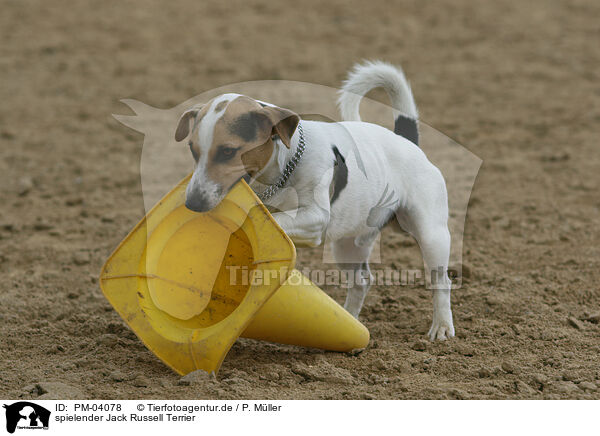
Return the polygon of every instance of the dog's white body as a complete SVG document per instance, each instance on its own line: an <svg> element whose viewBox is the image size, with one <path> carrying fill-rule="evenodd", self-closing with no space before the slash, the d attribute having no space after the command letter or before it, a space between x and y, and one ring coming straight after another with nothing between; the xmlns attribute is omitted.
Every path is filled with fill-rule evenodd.
<svg viewBox="0 0 600 436"><path fill-rule="evenodd" d="M395 216L401 227L415 237L421 248L428 278L432 277L433 299L433 321L429 334L430 339L443 340L454 335L450 299L450 282L447 273L450 245L447 193L443 176L415 143L381 126L359 121L358 108L361 97L372 88L382 86L388 91L400 122L414 122L414 131L409 136L416 133L417 112L410 88L401 71L384 63L369 63L355 68L342 90L340 106L344 118L357 120L334 123L301 120L301 124L306 145L306 149L297 167L283 189L266 201L267 205L280 211L272 215L296 244L313 246L331 242L335 259L341 267L354 269L357 277L365 277L348 290L345 307L354 316L358 316L369 288L369 255L380 229ZM260 172L253 177L251 184L258 192L263 184L274 183L297 150L300 130L296 129L287 148L277 139L272 154ZM213 99L212 108L225 99L229 101L236 95L227 94ZM196 189L203 190L202 183L191 181L188 196L193 195ZM200 130L210 131L210 117L206 116ZM199 164L193 178L206 180ZM289 188L293 189L297 195L290 195ZM260 101L262 106L272 106Z"/></svg>

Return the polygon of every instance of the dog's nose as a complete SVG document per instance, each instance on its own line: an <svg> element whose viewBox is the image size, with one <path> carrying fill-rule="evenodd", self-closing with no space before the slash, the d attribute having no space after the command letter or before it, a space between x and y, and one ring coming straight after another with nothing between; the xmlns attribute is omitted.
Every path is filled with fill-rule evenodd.
<svg viewBox="0 0 600 436"><path fill-rule="evenodd" d="M207 201L203 197L197 196L188 196L185 202L185 206L190 210L196 212L204 212L210 209Z"/></svg>

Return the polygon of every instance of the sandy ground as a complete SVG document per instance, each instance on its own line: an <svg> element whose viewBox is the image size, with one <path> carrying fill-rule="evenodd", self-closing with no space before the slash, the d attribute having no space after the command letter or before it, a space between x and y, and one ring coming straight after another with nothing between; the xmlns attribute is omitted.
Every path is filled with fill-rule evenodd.
<svg viewBox="0 0 600 436"><path fill-rule="evenodd" d="M107 1L99 3L6 0L0 15L0 203L0 398L273 398L277 399L600 398L600 286L600 207L599 190L600 53L598 49L600 4L589 1L488 2L480 7L469 1L439 2L352 2L188 1ZM463 256L469 272L463 287L452 295L458 337L442 344L424 341L430 320L430 295L425 289L373 287L361 317L373 336L369 347L357 356L242 340L233 346L216 381L202 381L187 387L132 334L101 294L96 277L105 258L144 214L139 168L142 136L112 120L110 113L124 113L120 98L135 98L157 107L170 108L208 89L244 80L285 79L337 86L351 65L362 58L379 58L403 65L411 81L423 120L467 147L484 160L469 206ZM415 245L408 238L384 237L383 260L389 266L418 267L421 261ZM343 291L332 289L330 294L342 302ZM308 262L311 252L300 253L299 263Z"/></svg>

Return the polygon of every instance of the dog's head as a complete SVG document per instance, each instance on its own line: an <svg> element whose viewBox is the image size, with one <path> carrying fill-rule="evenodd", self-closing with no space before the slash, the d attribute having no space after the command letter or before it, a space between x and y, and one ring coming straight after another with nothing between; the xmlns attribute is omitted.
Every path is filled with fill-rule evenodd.
<svg viewBox="0 0 600 436"><path fill-rule="evenodd" d="M193 175L186 189L186 207L193 211L204 212L213 209L229 191L237 181L245 177L255 177L270 163L274 155L275 147L282 144L289 149L291 139L299 121L299 116L292 111L260 102L239 94L223 94L202 105L197 105L184 112L179 121L174 137L178 142L187 138L192 155L196 163Z"/></svg>

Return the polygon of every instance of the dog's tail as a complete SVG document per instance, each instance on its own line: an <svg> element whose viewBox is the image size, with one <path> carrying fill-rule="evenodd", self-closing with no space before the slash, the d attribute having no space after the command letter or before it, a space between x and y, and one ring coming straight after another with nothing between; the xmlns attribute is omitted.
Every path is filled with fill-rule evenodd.
<svg viewBox="0 0 600 436"><path fill-rule="evenodd" d="M395 127L393 132L408 139L417 145L419 140L418 125L418 112L410 86L401 68L379 61L374 61L355 65L344 82L338 100L338 104L344 121L360 121L359 107L361 99L371 90L378 87L383 87L390 97L394 112Z"/></svg>

